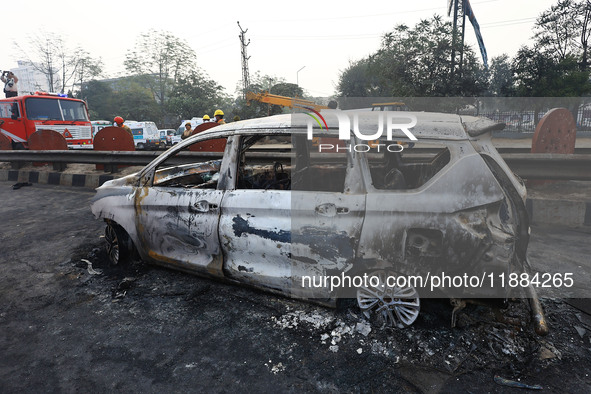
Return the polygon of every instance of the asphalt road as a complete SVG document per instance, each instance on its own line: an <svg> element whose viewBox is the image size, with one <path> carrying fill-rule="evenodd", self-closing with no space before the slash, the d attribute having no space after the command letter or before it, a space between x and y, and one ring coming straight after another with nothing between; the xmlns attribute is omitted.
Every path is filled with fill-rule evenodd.
<svg viewBox="0 0 591 394"><path fill-rule="evenodd" d="M551 329L549 336L541 338L532 333L526 304L520 300L512 301L506 314L516 320L513 325L496 321L490 308L471 305L460 315L457 328L449 328L451 308L447 300L423 300L421 315L413 327L402 330L381 328L364 321L354 305L333 310L135 262L122 267L109 266L103 248L103 224L93 218L88 206L94 192L74 188L33 185L12 191L11 182L0 182L0 218L3 226L0 241L0 392L236 392L406 392L507 392L510 384L540 385L551 392L591 392L591 317L558 299L543 299ZM589 233L555 228L534 228L531 250L536 261L548 264L559 259L575 265L589 260Z"/></svg>

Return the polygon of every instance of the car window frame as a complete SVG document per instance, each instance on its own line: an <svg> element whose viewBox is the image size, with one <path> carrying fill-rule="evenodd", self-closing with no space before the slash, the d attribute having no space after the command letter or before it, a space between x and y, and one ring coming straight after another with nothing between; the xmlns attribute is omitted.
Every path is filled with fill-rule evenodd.
<svg viewBox="0 0 591 394"><path fill-rule="evenodd" d="M230 133L217 131L216 132L206 133L205 132L188 139L183 140L164 153L159 156L141 170L138 175L138 187L154 187L153 183L154 181L155 169L168 159L176 155L190 146L194 144L212 139L222 138L226 138L230 139ZM222 164L222 168L228 147L227 143L225 152L203 152L206 153L211 153L218 154L217 156L221 155ZM216 155L212 155L212 160L213 160ZM219 185L216 189L219 189Z"/></svg>
<svg viewBox="0 0 591 394"><path fill-rule="evenodd" d="M385 189L377 188L373 185L374 180L372 177L369 160L365 152L359 154L362 158L361 163L361 169L363 173L363 178L367 180L366 185L366 189L368 193L395 193L397 194L402 193L409 194L421 192L428 188L438 179L440 175L460 159L460 151L464 141L436 139L421 139L421 143L434 144L448 149L450 153L450 158L448 162L427 181L417 188L397 189Z"/></svg>

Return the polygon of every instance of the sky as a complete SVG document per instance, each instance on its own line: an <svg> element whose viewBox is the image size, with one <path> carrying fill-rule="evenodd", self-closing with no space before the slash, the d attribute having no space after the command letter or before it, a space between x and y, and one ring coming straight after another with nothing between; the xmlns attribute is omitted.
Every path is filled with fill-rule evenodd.
<svg viewBox="0 0 591 394"><path fill-rule="evenodd" d="M169 0L163 1L130 1L28 0L25 8L12 18L2 18L4 47L0 54L0 69L4 70L17 67L17 60L25 60L22 50L30 54L30 42L35 32L48 32L60 35L69 47L82 46L93 58L102 58L106 78L125 75L124 61L127 53L133 49L139 35L149 31L167 31L187 42L197 55L197 66L233 96L241 81L242 69L238 20L250 42L248 48L250 76L258 72L283 79L290 83L298 83L308 95L317 97L334 95L340 73L352 62L363 58L379 49L383 35L402 23L412 27L422 19L430 19L435 13L447 18L447 0L383 1L308 1L288 2L263 0L211 2ZM471 0L472 8L479 23L489 58L505 53L513 56L521 46L530 43L534 22L539 15L558 0ZM480 55L472 26L467 22L466 41Z"/></svg>

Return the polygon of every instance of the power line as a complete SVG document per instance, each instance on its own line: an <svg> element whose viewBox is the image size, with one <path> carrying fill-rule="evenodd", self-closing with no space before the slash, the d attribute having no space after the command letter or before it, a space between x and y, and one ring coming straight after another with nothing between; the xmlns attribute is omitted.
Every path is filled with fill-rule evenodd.
<svg viewBox="0 0 591 394"><path fill-rule="evenodd" d="M289 22L312 21L322 21L335 20L352 19L356 19L376 17L380 17L404 14L416 13L420 12L433 11L439 11L445 8L443 7L431 7L433 8L413 9L415 10L398 11L390 13L368 14L362 15L344 16L328 17L308 18L286 19L276 19L272 22ZM495 2L500 0L487 0L485 1L475 2L472 4L481 4ZM268 22L268 20L258 20L261 21Z"/></svg>
<svg viewBox="0 0 591 394"><path fill-rule="evenodd" d="M503 21L491 22L483 24L482 26L487 27L496 27L513 25L530 23L536 20L538 18L536 17L529 17L531 18L526 18L511 20Z"/></svg>
<svg viewBox="0 0 591 394"><path fill-rule="evenodd" d="M293 40L297 41L314 40L332 40L339 39L337 40L346 39L357 39L380 38L384 34L377 34L372 34L346 35L334 35L330 36L326 35L312 36L262 36L254 37L258 40L266 40L270 41L277 40Z"/></svg>

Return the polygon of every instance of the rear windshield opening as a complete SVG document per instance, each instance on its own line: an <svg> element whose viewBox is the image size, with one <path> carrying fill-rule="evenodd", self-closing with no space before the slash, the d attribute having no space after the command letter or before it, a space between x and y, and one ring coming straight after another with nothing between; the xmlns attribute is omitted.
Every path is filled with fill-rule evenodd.
<svg viewBox="0 0 591 394"><path fill-rule="evenodd" d="M400 152L390 152L386 150L382 152L370 152L367 154L373 185L376 189L389 190L394 190L415 189L421 187L431 179L450 162L450 152L448 148L444 146L434 146L426 149L407 148Z"/></svg>

